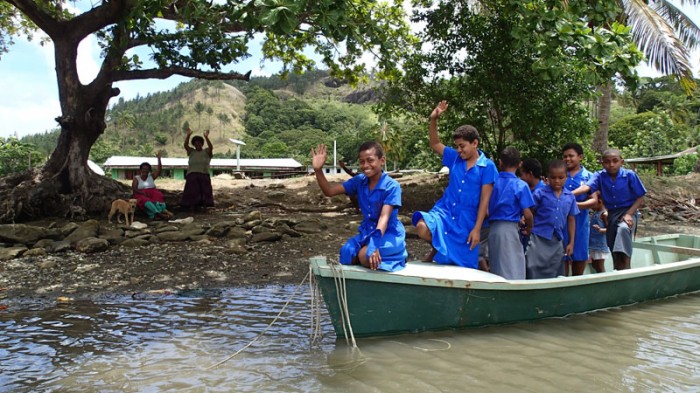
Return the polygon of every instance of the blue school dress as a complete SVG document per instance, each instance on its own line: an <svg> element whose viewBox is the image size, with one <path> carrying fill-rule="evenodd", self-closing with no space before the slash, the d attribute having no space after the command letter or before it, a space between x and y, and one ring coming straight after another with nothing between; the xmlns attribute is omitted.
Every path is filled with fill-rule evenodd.
<svg viewBox="0 0 700 393"><path fill-rule="evenodd" d="M475 165L467 171L466 161L461 158L456 150L449 147L444 147L442 164L450 169L450 177L448 185L443 195L429 212L418 211L413 214L412 221L414 226L423 218L432 235L432 245L437 251L433 261L442 264L452 264L460 266L474 268L478 268L479 244L472 251L467 241L469 234L476 224L482 185L492 184L496 181L498 174L495 164L480 151Z"/></svg>
<svg viewBox="0 0 700 393"><path fill-rule="evenodd" d="M401 205L401 189L399 184L385 173L383 173L377 185L370 191L369 186L369 179L363 174L359 174L344 182L343 186L348 196L357 196L360 209L363 216L363 220L358 229L358 234L346 242L340 250L340 263L345 264L351 264L353 259L358 253L362 247L367 246L367 257L379 249L382 260L377 269L387 271L397 271L403 269L408 256L405 240L405 229L403 225L398 219L398 209ZM390 205L395 207L390 215L385 232L383 236L377 226L383 205Z"/></svg>
<svg viewBox="0 0 700 393"><path fill-rule="evenodd" d="M588 249L590 229L589 214L588 209L582 209L575 217L576 227L574 249L571 258L574 261L587 261L589 257ZM564 187L571 192L587 182L591 178L592 173L587 171L582 165L580 171L573 177L567 171L567 179ZM576 202L582 202L588 199L587 195L583 194L576 196ZM568 244L568 232L564 231L564 244Z"/></svg>

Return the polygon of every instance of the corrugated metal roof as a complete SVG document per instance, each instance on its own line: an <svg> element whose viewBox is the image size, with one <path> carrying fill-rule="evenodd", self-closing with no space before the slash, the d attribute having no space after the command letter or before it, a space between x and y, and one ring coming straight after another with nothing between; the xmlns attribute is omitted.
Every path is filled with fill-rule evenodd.
<svg viewBox="0 0 700 393"><path fill-rule="evenodd" d="M273 158L269 159L240 159L240 167L245 168L299 168L304 166L300 163L292 158ZM106 168L126 168L139 167L141 163L148 162L153 166L157 165L157 157L152 157L111 156L103 165ZM164 158L162 160L162 164L164 168L181 167L188 167L188 158ZM238 159L223 159L213 158L210 163L210 167L215 168L227 168L229 167L236 168Z"/></svg>

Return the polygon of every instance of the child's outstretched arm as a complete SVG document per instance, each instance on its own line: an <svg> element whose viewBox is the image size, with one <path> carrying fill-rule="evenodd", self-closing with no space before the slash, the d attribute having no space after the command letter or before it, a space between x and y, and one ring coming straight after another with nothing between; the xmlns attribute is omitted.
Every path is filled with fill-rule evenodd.
<svg viewBox="0 0 700 393"><path fill-rule="evenodd" d="M190 145L190 140L191 136L193 133L193 132L189 126L186 130L186 137L184 143L184 147L188 155L189 155L192 148Z"/></svg>
<svg viewBox="0 0 700 393"><path fill-rule="evenodd" d="M591 187L585 184L583 184L571 192L573 193L572 194L576 196L588 193L591 189Z"/></svg>
<svg viewBox="0 0 700 393"><path fill-rule="evenodd" d="M437 124L437 119L447 110L448 106L447 101L443 100L437 106L432 112L429 117L430 121L429 130L429 143L431 147L438 155L442 156L444 151L445 145L441 143L439 138Z"/></svg>
<svg viewBox="0 0 700 393"><path fill-rule="evenodd" d="M209 129L205 130L203 134L204 136L204 138L207 144L207 148L206 150L210 158L213 156L213 145L209 138Z"/></svg>
<svg viewBox="0 0 700 393"><path fill-rule="evenodd" d="M332 183L328 182L322 169L327 157L326 147L325 144L319 144L315 151L313 146L311 150L312 161L312 165L318 184L325 196L333 196L343 194L345 193L345 189L342 184Z"/></svg>

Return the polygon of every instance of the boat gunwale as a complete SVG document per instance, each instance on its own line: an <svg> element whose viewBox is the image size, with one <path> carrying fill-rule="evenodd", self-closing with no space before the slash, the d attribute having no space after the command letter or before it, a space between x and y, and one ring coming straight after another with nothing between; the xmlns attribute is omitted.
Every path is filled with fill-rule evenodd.
<svg viewBox="0 0 700 393"><path fill-rule="evenodd" d="M359 266L341 265L345 279L372 281L398 284L491 290L530 290L559 288L594 284L615 281L619 281L695 268L700 266L700 258L692 258L687 260L641 267L625 270L549 279L516 280L486 281L455 279L448 277L426 277L402 275L390 272L374 271ZM324 256L310 257L310 262L316 275L332 279L337 275ZM412 261L407 263L440 267L438 264ZM459 267L455 269L467 269Z"/></svg>

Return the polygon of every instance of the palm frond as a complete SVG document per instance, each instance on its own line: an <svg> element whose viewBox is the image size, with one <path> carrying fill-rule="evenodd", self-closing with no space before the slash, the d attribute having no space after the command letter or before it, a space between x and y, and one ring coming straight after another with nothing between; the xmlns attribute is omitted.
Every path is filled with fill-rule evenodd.
<svg viewBox="0 0 700 393"><path fill-rule="evenodd" d="M677 37L681 40L688 51L692 51L700 46L700 27L693 21L680 9L672 3L666 0L658 0L650 2L651 8L655 10L665 21L671 25L676 33Z"/></svg>
<svg viewBox="0 0 700 393"><path fill-rule="evenodd" d="M645 55L652 66L662 73L692 79L693 75L688 51L681 40L676 36L673 27L658 13L643 0L622 0L627 18L627 25L631 27L634 42Z"/></svg>

